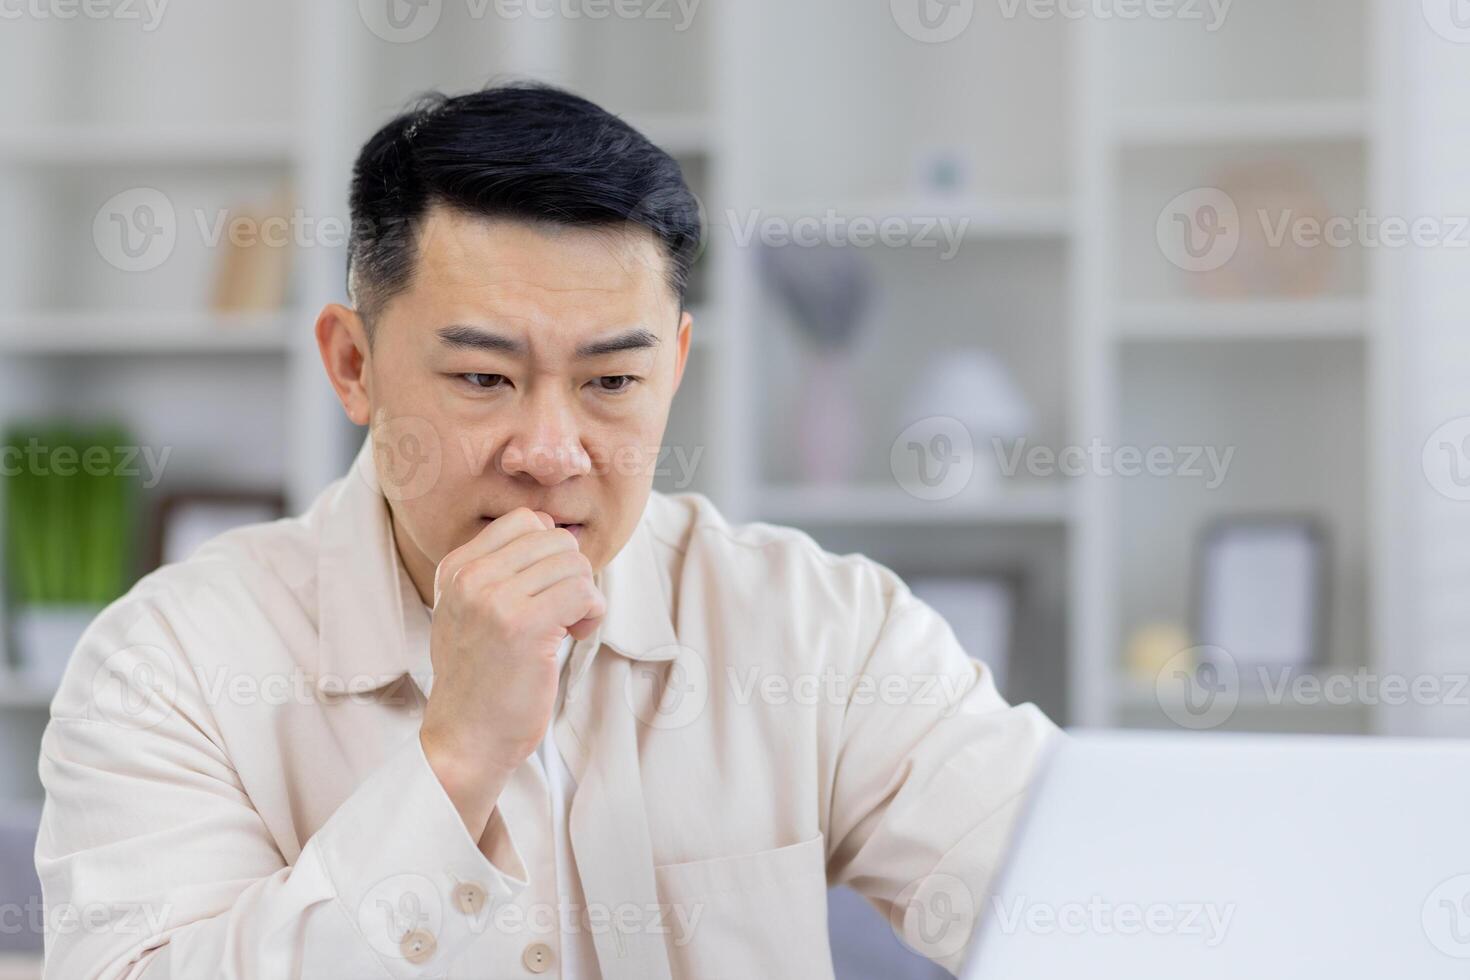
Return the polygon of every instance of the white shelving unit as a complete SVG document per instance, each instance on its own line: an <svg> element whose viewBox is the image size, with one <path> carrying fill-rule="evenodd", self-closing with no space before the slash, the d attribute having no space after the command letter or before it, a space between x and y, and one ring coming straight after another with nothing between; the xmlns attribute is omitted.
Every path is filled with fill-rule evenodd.
<svg viewBox="0 0 1470 980"><path fill-rule="evenodd" d="M325 183L338 193L344 178L329 147L331 132L311 126L312 112L335 112L333 87L309 79L331 60L306 54L332 48L310 14L283 0L246 6L171 11L151 33L119 22L23 18L12 20L0 42L0 77L8 91L31 93L0 106L0 205L8 217L0 253L0 426L60 417L82 422L121 421L141 445L171 450L160 492L184 483L286 490L297 508L345 464L347 440L321 393L320 371L309 331L319 303L338 290L305 249L296 252L285 306L261 312L218 312L209 303L219 253L200 235L200 215L213 221L222 209L263 204L284 187L307 215L343 213L312 195ZM127 272L112 264L94 239L94 219L114 195L137 188L157 188L173 203L177 241L166 259L146 271ZM7 654L0 661L0 797L36 800L41 794L34 761L52 693L11 674ZM0 613L0 637L9 638L8 624Z"/></svg>
<svg viewBox="0 0 1470 980"><path fill-rule="evenodd" d="M1368 106L1357 100L1274 101L1241 104L1221 103L1176 106L1132 108L1120 113L1117 120L1117 139L1125 145L1158 147L1198 145L1225 145L1280 141L1296 143L1361 139L1369 135L1370 117Z"/></svg>
<svg viewBox="0 0 1470 980"><path fill-rule="evenodd" d="M942 45L907 37L884 9L861 15L841 0L706 5L685 31L659 20L476 19L473 5L444 4L429 35L403 44L368 30L356 6L267 1L225 9L178 9L146 36L103 24L26 21L0 37L0 80L41 93L0 115L0 202L23 229L0 244L0 422L52 412L123 415L143 442L173 445L176 474L285 488L295 509L344 469L363 434L346 424L322 377L309 327L322 302L342 298L343 249L316 244L296 251L289 300L279 312L218 315L207 308L213 256L187 224L194 214L261 199L286 184L305 217L344 220L350 163L364 139L415 93L527 75L567 86L622 114L681 159L710 216L711 238L696 278L694 347L665 442L702 456L690 486L660 476L659 489L707 492L733 519L797 523L830 547L865 551L906 574L1013 571L1029 582L1036 684L1017 692L1073 724L1148 723L1146 701L1119 671L1128 631L1152 618L1184 619L1187 548L1199 521L1236 507L1309 507L1329 514L1339 552L1334 665L1378 663L1391 613L1370 570L1385 556L1379 517L1392 503L1370 486L1371 461L1381 458L1385 334L1374 256L1347 249L1314 296L1202 296L1188 274L1165 263L1154 240L1155 217L1174 193L1208 184L1220 170L1278 157L1316 178L1328 203L1346 210L1378 201L1384 90L1373 41L1380 0L1239 0L1219 32L1168 22L1088 23L1004 15L999 5L977 5L970 28ZM1154 496L1108 478L1003 480L990 491L932 504L903 493L888 468L889 451L928 359L976 345L1001 357L1035 411L1031 443L1051 447L1167 437L1161 418L1271 453L1303 433L1345 453L1323 466L1343 484L1292 498L1291 469L1216 497ZM731 220L825 217L966 222L957 255L909 247L864 249L876 296L853 356L863 438L855 473L838 490L805 480L788 423L811 355L759 275L756 251L734 239ZM176 253L156 271L126 274L106 264L91 241L94 212L114 193L155 186L174 199L182 220ZM0 791L30 796L45 693L10 687L0 697L6 746ZM923 190L917 175L936 154L964 162L961 186L950 196ZM1299 416L1268 420L1234 395L1255 384L1261 405ZM1265 727L1298 725L1262 707L1254 721ZM1372 712L1351 713L1350 730L1373 730ZM1338 410L1335 420L1308 415L1318 403ZM1282 370L1254 372L1261 351ZM1180 398L1186 410L1152 410Z"/></svg>
<svg viewBox="0 0 1470 980"><path fill-rule="evenodd" d="M219 126L124 126L103 124L43 125L18 128L0 135L0 160L9 165L56 166L115 166L124 164L167 165L289 165L295 151L290 128L279 125L247 124Z"/></svg>
<svg viewBox="0 0 1470 980"><path fill-rule="evenodd" d="M1179 22L1085 25L1079 36L1077 91L1080 226L1076 254L1076 430L1111 445L1210 445L1238 450L1229 480L1213 492L1174 481L1086 478L1080 483L1072 553L1071 718L1084 726L1169 726L1167 697L1125 669L1124 648L1133 631L1156 622L1190 628L1193 551L1201 530L1214 518L1265 513L1308 513L1323 521L1330 537L1330 604L1321 674L1392 670L1395 612L1384 576L1393 543L1378 532L1396 503L1374 477L1391 463L1395 407L1385 392L1386 365L1395 341L1382 308L1383 256L1364 247L1334 248L1326 268L1302 267L1315 286L1290 295L1243 275L1224 282L1173 263L1156 237L1156 221L1184 192L1226 184L1254 168L1305 176L1307 213L1319 200L1331 215L1389 214L1382 126L1390 85L1384 28L1392 18L1380 1L1239 3L1216 35ZM1386 729L1375 704L1274 700L1246 686L1226 726L1259 730L1373 732ZM1242 201L1241 227L1258 218ZM1288 196L1267 202L1281 208L1300 201Z"/></svg>
<svg viewBox="0 0 1470 980"><path fill-rule="evenodd" d="M1197 302L1185 301L1140 302L1121 305L1117 315L1117 335L1124 340L1247 339L1294 339L1362 337L1369 320L1369 308L1362 299L1228 301Z"/></svg>
<svg viewBox="0 0 1470 980"><path fill-rule="evenodd" d="M764 519L795 525L831 523L890 525L920 524L1025 526L1032 525L1064 525L1070 520L1070 502L1067 487L1047 485L957 497L941 501L922 501L892 484L877 484L865 486L821 487L762 487L758 492Z"/></svg>

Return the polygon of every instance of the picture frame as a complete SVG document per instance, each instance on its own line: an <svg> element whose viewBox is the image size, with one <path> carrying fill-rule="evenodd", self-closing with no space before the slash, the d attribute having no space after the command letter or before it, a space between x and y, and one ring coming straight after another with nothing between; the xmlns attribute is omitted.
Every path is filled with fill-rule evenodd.
<svg viewBox="0 0 1470 980"><path fill-rule="evenodd" d="M206 540L226 531L246 524L278 519L287 515L284 495L281 491L207 488L169 492L158 499L146 554L149 569L184 559Z"/></svg>
<svg viewBox="0 0 1470 980"><path fill-rule="evenodd" d="M1195 558L1192 633L1198 645L1222 648L1239 668L1270 667L1304 669L1321 664L1325 657L1325 634L1330 585L1329 541L1323 523L1312 515L1264 514L1220 518L1208 524L1200 534Z"/></svg>

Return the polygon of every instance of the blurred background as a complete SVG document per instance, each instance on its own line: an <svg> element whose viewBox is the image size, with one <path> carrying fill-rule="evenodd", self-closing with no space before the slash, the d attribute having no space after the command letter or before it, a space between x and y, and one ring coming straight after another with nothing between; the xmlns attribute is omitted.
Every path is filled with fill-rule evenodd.
<svg viewBox="0 0 1470 980"><path fill-rule="evenodd" d="M1012 701L1033 701L1064 725L1421 736L1470 733L1470 330L1470 4L1456 0L380 0L107 3L32 0L0 10L0 413L5 551L0 710L0 971L38 975L37 894L29 862L40 795L35 760L53 686L83 624L141 574L231 525L298 511L345 469L366 434L346 423L322 375L310 328L323 302L343 300L347 178L359 145L416 93L531 77L564 85L623 115L679 159L706 212L707 242L693 285L694 351L670 421L656 488L707 494L730 518L798 525L832 551L861 551L892 567L943 614ZM929 977L849 895L833 894L834 952L841 977Z"/></svg>

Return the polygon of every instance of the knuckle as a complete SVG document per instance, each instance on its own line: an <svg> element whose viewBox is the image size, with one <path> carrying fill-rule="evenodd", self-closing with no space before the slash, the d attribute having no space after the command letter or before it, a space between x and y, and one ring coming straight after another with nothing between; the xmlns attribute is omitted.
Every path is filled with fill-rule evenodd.
<svg viewBox="0 0 1470 980"><path fill-rule="evenodd" d="M477 596L493 583L492 573L493 569L484 559L467 562L456 574L455 582L460 594L465 597Z"/></svg>
<svg viewBox="0 0 1470 980"><path fill-rule="evenodd" d="M458 599L465 599L473 594L473 575L468 565L462 565L452 569L446 590L450 595Z"/></svg>

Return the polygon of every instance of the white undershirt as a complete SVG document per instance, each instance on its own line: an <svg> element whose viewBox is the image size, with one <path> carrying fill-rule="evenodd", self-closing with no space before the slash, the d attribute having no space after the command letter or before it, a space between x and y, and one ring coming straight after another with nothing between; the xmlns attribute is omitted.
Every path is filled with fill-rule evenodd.
<svg viewBox="0 0 1470 980"><path fill-rule="evenodd" d="M557 920L559 924L570 924L572 931L561 931L562 961L560 974L563 980L600 980L601 976L591 935L584 922L584 898L575 866L569 835L568 818L576 784L555 744L553 733L555 714L553 720L532 758L541 769L549 790L557 881L557 893L564 908L558 908ZM573 637L567 635L558 650L558 672L564 668L573 643Z"/></svg>

